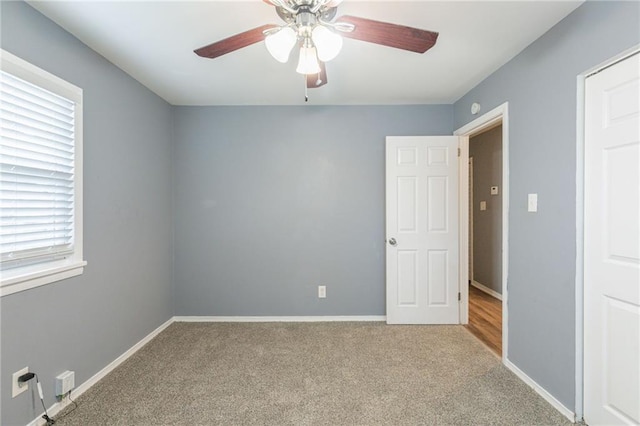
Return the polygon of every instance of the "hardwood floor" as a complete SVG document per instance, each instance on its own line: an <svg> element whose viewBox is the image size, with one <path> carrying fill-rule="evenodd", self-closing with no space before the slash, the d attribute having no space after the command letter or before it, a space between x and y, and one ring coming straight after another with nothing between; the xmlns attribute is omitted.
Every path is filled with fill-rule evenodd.
<svg viewBox="0 0 640 426"><path fill-rule="evenodd" d="M499 356L502 356L502 303L501 301L470 285L469 288L469 324L466 326L469 331L477 337Z"/></svg>

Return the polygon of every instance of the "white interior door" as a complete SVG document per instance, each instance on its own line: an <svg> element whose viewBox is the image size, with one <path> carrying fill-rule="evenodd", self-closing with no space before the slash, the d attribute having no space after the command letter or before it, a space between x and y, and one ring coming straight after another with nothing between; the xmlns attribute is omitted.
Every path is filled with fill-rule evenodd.
<svg viewBox="0 0 640 426"><path fill-rule="evenodd" d="M457 324L459 320L459 303L458 276L459 272L458 149L459 138L454 136L439 136L435 137L386 137L386 234L387 322L391 324Z"/></svg>
<svg viewBox="0 0 640 426"><path fill-rule="evenodd" d="M640 424L640 211L639 207L640 121L640 55L637 54L586 79L585 140L584 291L584 419L590 425Z"/></svg>

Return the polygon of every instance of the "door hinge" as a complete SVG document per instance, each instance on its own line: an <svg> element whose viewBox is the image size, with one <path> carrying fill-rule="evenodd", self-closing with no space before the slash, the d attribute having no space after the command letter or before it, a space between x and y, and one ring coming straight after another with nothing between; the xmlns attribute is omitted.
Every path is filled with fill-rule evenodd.
<svg viewBox="0 0 640 426"><path fill-rule="evenodd" d="M461 294L462 293L458 292L458 301L461 301Z"/></svg>
<svg viewBox="0 0 640 426"><path fill-rule="evenodd" d="M458 157L462 156L461 155L461 148L457 148Z"/></svg>

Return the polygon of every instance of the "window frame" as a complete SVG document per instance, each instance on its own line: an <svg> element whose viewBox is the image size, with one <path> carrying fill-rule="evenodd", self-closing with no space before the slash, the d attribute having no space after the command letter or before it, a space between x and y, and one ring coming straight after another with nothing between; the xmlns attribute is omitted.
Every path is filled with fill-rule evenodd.
<svg viewBox="0 0 640 426"><path fill-rule="evenodd" d="M0 297L1 297L83 274L86 263L83 257L83 90L76 86L0 48L0 69L19 78L73 101L75 106L74 199L74 246L73 253L66 258L13 267L5 270L0 270Z"/></svg>

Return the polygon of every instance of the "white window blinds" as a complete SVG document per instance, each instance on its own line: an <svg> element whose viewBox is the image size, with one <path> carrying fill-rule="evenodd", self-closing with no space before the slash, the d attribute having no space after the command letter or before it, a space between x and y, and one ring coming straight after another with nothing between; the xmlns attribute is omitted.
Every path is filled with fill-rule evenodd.
<svg viewBox="0 0 640 426"><path fill-rule="evenodd" d="M0 257L3 269L26 263L61 258L73 252L74 242L74 190L75 102L65 98L4 72L0 71Z"/></svg>

